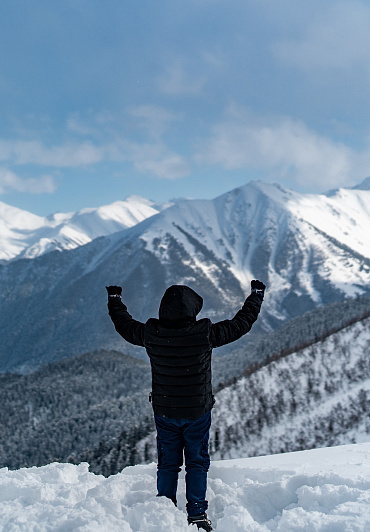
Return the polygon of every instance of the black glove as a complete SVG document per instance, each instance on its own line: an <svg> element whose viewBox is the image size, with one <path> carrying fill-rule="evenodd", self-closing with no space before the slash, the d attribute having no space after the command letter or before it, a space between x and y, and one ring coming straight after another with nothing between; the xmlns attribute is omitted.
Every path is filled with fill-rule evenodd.
<svg viewBox="0 0 370 532"><path fill-rule="evenodd" d="M251 283L251 287L252 293L256 293L256 294L263 302L264 296L264 292L266 288L266 286L261 281L257 280L252 280Z"/></svg>
<svg viewBox="0 0 370 532"><path fill-rule="evenodd" d="M111 286L106 286L106 289L108 293L108 298L115 297L116 297L120 298L122 293L122 288L119 286L113 285Z"/></svg>

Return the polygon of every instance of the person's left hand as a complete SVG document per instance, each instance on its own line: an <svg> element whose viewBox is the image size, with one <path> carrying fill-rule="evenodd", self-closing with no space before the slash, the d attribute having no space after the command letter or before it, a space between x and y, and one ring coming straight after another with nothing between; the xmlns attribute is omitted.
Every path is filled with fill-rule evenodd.
<svg viewBox="0 0 370 532"><path fill-rule="evenodd" d="M122 288L120 286L112 285L110 286L106 286L107 294L108 292L108 297L121 297L122 292Z"/></svg>
<svg viewBox="0 0 370 532"><path fill-rule="evenodd" d="M266 287L264 283L258 280L252 280L251 283L251 287L252 293L256 293L256 294L263 302L264 296L264 294Z"/></svg>

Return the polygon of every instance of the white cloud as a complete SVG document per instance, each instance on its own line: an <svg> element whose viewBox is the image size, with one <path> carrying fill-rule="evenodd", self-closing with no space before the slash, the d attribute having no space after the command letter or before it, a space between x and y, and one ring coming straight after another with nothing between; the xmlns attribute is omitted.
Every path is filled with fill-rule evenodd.
<svg viewBox="0 0 370 532"><path fill-rule="evenodd" d="M183 64L179 61L167 68L165 74L158 78L158 85L160 90L166 94L171 96L198 95L201 93L206 82L205 76L198 73L192 73L190 69L186 70Z"/></svg>
<svg viewBox="0 0 370 532"><path fill-rule="evenodd" d="M53 193L56 189L56 185L52 176L46 175L39 178L23 178L6 168L0 167L0 194L2 194L13 190L21 192L37 194L44 193Z"/></svg>
<svg viewBox="0 0 370 532"><path fill-rule="evenodd" d="M156 177L163 179L174 179L183 177L189 173L189 167L185 158L178 154L171 151L161 142L144 144L134 143L124 143L123 150L126 159L133 163L135 168L139 171L144 173L151 174Z"/></svg>
<svg viewBox="0 0 370 532"><path fill-rule="evenodd" d="M78 114L75 113L67 118L67 126L68 130L78 135L85 136L96 136L98 132L96 128L89 126L81 120Z"/></svg>
<svg viewBox="0 0 370 532"><path fill-rule="evenodd" d="M0 140L0 160L6 160L18 165L31 164L35 164L43 166L64 167L75 167L93 164L99 162L105 157L106 147L97 146L89 142L69 142L64 145L47 147L40 141L2 140Z"/></svg>
<svg viewBox="0 0 370 532"><path fill-rule="evenodd" d="M273 47L273 51L281 62L306 71L333 69L348 72L354 67L359 68L368 75L370 64L370 40L369 36L370 18L370 5L362 1L354 0L346 0L332 3L327 5L323 4L322 9L312 11L314 17L307 26L306 31L298 38L280 42Z"/></svg>
<svg viewBox="0 0 370 532"><path fill-rule="evenodd" d="M181 119L181 114L176 114L158 106L148 105L142 105L128 109L129 114L136 118L138 121L138 128L143 128L151 138L159 139L167 130L174 121Z"/></svg>
<svg viewBox="0 0 370 532"><path fill-rule="evenodd" d="M166 110L160 107L148 105L142 105L126 110L134 119L134 129L144 139L140 141L129 141L122 134L120 120L108 117L101 126L99 135L96 128L97 117L91 117L85 122L77 115L70 116L67 122L67 131L81 135L95 135L95 141L80 139L70 140L64 144L48 146L40 140L0 140L0 160L9 166L30 165L59 168L66 168L92 166L102 162L128 162L133 164L136 170L164 179L174 179L186 175L189 171L188 165L184 157L172 151L162 139L174 121L181 119L181 115Z"/></svg>
<svg viewBox="0 0 370 532"><path fill-rule="evenodd" d="M174 179L182 177L188 174L189 168L184 158L177 154L169 154L158 159L153 159L141 160L135 163L135 167L140 171L152 174L163 179Z"/></svg>
<svg viewBox="0 0 370 532"><path fill-rule="evenodd" d="M122 119L118 117L113 117L109 114L89 115L84 121L78 113L68 116L67 127L68 132L82 137L57 145L48 146L40 140L0 140L0 161L4 162L9 166L30 165L59 168L66 168L92 166L102 162L127 162L132 164L137 171L152 175L161 179L174 179L185 176L189 171L188 165L184 157L170 149L162 139L163 135L170 129L172 123L181 119L182 115L167 110L159 106L147 105L142 105L127 109L125 117L127 126L127 116L131 117L135 123L130 125L135 133L142 137L141 141L129 140L122 133ZM94 141L84 139L85 136L94 136ZM14 183L16 183L16 174L12 174Z"/></svg>
<svg viewBox="0 0 370 532"><path fill-rule="evenodd" d="M247 169L252 170L264 170L271 177L286 178L308 189L320 187L321 189L351 184L370 173L370 146L359 153L342 143L336 142L311 130L302 122L285 117L260 119L243 109L232 105L225 120L215 125L209 139L199 144L196 155L196 162L203 164L219 165L229 170Z"/></svg>

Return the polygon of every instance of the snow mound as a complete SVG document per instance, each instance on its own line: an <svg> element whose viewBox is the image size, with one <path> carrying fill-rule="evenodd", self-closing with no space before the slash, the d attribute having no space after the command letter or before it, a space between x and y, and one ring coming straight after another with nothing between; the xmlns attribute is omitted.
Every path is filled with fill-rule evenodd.
<svg viewBox="0 0 370 532"><path fill-rule="evenodd" d="M208 490L209 516L213 522L214 530L220 532L269 532L317 531L349 532L370 530L370 443L359 444L261 457L213 462L210 469ZM4 531L30 531L129 532L189 532L185 512L185 494L183 477L179 483L179 504L177 509L168 499L156 497L156 464L142 465L127 468L117 475L107 478L89 473L87 464L74 465L54 463L43 467L10 471L6 468L0 470L0 528Z"/></svg>

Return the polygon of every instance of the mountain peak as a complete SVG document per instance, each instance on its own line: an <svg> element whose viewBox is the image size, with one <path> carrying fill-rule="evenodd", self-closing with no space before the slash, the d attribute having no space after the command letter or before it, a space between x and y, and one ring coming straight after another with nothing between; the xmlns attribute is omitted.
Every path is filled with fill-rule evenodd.
<svg viewBox="0 0 370 532"><path fill-rule="evenodd" d="M340 190L370 190L370 176L366 178L362 181L362 182L352 187L348 187L348 188L345 187L332 189L326 192L325 194L327 197L331 197L336 195Z"/></svg>
<svg viewBox="0 0 370 532"><path fill-rule="evenodd" d="M5 225L10 225L10 221L13 226L19 226L20 228L27 227L31 223L33 227L42 223L43 217L37 215L25 210L12 206L0 201L0 218L1 222L7 224Z"/></svg>
<svg viewBox="0 0 370 532"><path fill-rule="evenodd" d="M361 182L361 183L357 185L352 187L352 189L357 190L370 190L370 176L366 178Z"/></svg>

